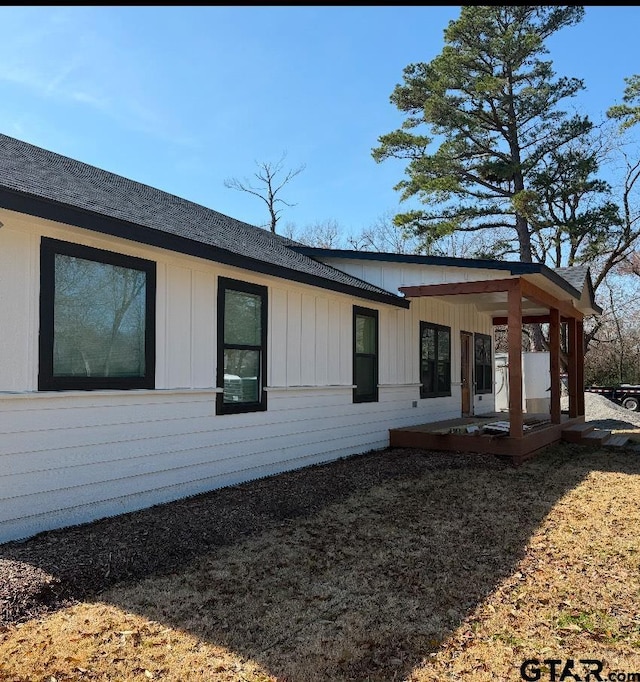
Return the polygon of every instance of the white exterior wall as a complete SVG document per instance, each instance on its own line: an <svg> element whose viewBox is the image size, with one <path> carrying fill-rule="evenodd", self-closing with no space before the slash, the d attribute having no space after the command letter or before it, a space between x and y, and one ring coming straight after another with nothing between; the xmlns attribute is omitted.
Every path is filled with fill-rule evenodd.
<svg viewBox="0 0 640 682"><path fill-rule="evenodd" d="M448 266L425 265L412 263L395 263L383 261L340 258L325 258L324 262L353 276L367 281L397 295L399 287L495 279L505 277L504 271L475 268Z"/></svg>
<svg viewBox="0 0 640 682"><path fill-rule="evenodd" d="M419 321L425 321L451 327L452 397L423 399L419 402L429 411L430 421L460 417L461 396L460 331L484 333L494 337L491 315L479 313L474 305L463 303L464 297L459 298L461 302L451 305L435 298L424 298L413 300L410 311L388 311L387 318L396 316L398 322L386 325L389 342L389 352L383 356L390 363L387 367L381 366L380 377L381 383L393 381L392 376L404 376L408 382L419 376L419 358L417 350L419 342ZM496 270L448 266L425 265L410 263L396 263L364 259L326 258L324 262L347 273L381 287L396 295L400 287L422 285L494 279L503 277L504 273ZM473 414L492 413L495 409L495 393L473 396ZM397 348L395 334L402 337L406 351L403 355L393 351Z"/></svg>
<svg viewBox="0 0 640 682"><path fill-rule="evenodd" d="M38 532L132 510L283 471L387 446L389 428L460 416L459 329L491 333L491 319L464 305L458 306L422 299L406 310L117 239L0 210L0 372L0 542L26 537ZM42 235L156 261L157 265L156 320L156 390L38 392L39 245ZM268 286L267 412L215 415L217 280L220 275ZM354 304L380 311L379 402L352 403L352 312ZM419 320L448 325L452 330L452 397L419 400ZM493 410L493 395L475 399L476 412Z"/></svg>

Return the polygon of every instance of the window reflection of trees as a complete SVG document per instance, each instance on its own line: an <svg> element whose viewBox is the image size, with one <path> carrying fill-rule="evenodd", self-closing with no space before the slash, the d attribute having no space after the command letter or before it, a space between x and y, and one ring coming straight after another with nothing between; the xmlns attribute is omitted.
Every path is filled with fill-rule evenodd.
<svg viewBox="0 0 640 682"><path fill-rule="evenodd" d="M356 353L375 354L376 350L376 323L375 318L369 316L357 315L356 318Z"/></svg>
<svg viewBox="0 0 640 682"><path fill-rule="evenodd" d="M422 333L422 347L421 351L422 359L422 378L423 392L426 394L435 393L435 364L436 360L435 329L431 327L423 326Z"/></svg>
<svg viewBox="0 0 640 682"><path fill-rule="evenodd" d="M378 321L377 312L373 310L354 307L354 355L353 359L354 365L354 402L369 402L378 400L378 346L377 342L378 328Z"/></svg>
<svg viewBox="0 0 640 682"><path fill-rule="evenodd" d="M493 372L491 346L491 337L483 334L475 334L475 377L476 393L482 393L491 392L493 383Z"/></svg>
<svg viewBox="0 0 640 682"><path fill-rule="evenodd" d="M451 389L450 377L451 371L451 341L450 328L430 323L420 322L421 332L421 397L429 397L450 395Z"/></svg>
<svg viewBox="0 0 640 682"><path fill-rule="evenodd" d="M143 271L82 259L56 253L55 260L54 348L54 376L128 377L145 375L145 321L146 275Z"/></svg>
<svg viewBox="0 0 640 682"><path fill-rule="evenodd" d="M262 297L250 293L227 289L225 293L224 334L224 346L225 402L256 402L260 400L259 391L261 368L262 322Z"/></svg>

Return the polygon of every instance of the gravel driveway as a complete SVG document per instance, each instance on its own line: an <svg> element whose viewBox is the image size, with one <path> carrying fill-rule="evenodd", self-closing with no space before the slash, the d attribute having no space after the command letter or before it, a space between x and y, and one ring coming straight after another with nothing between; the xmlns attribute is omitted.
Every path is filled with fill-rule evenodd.
<svg viewBox="0 0 640 682"><path fill-rule="evenodd" d="M617 404L598 394L585 392L585 421L592 423L597 428L613 430L611 429L621 430L640 429L640 412L635 412L628 410ZM564 409L568 408L568 398L563 398L560 406Z"/></svg>

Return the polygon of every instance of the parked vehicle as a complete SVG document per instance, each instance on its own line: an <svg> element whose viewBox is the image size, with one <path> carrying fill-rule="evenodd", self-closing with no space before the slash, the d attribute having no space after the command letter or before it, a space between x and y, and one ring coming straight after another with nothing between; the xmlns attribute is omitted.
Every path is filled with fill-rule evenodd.
<svg viewBox="0 0 640 682"><path fill-rule="evenodd" d="M585 388L585 392L597 393L616 403L621 405L627 409L634 411L640 411L640 385L622 384L617 386L592 386Z"/></svg>

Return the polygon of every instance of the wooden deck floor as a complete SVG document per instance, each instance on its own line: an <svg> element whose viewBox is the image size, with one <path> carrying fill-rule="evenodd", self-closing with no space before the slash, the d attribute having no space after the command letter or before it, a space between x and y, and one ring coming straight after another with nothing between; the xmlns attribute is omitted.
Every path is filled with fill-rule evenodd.
<svg viewBox="0 0 640 682"><path fill-rule="evenodd" d="M561 440L563 430L570 426L584 422L584 417L571 418L566 414L562 414L560 424L552 424L548 414L524 414L525 434L520 438L514 438L505 433L485 431L487 424L509 421L508 412L495 413L423 424L390 430L390 446L395 447L403 447L456 452L487 454L509 457L514 463L518 464L532 457L543 448Z"/></svg>

